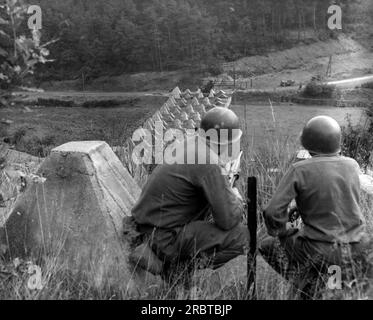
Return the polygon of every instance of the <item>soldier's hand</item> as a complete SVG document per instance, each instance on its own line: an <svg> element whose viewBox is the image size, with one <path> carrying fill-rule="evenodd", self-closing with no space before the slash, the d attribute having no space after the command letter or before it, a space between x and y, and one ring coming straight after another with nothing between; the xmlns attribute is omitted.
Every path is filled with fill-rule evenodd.
<svg viewBox="0 0 373 320"><path fill-rule="evenodd" d="M290 228L295 228L300 229L302 224L302 220L300 219L300 215L299 211L297 207L294 207L289 210L289 222L287 222L287 227Z"/></svg>
<svg viewBox="0 0 373 320"><path fill-rule="evenodd" d="M300 217L299 211L297 207L294 207L290 209L288 214L289 216L289 222L293 223L294 222Z"/></svg>

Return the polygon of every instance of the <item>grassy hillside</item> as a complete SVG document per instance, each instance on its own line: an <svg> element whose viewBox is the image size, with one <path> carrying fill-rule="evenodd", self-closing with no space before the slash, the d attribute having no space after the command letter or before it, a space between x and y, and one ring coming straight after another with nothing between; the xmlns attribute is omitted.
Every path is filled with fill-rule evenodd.
<svg viewBox="0 0 373 320"><path fill-rule="evenodd" d="M253 89L267 89L279 87L281 80L292 79L296 81L296 85L310 80L313 75L325 75L330 55L333 55L332 74L331 79L340 79L373 73L373 53L351 38L342 35L337 39L331 39L324 41L313 39L307 44L301 44L285 50L276 50L265 55L257 55L246 57L230 63L223 63L215 70L216 74L198 69L183 69L178 71L130 73L117 76L106 76L83 81L82 77L75 80L41 82L40 87L50 91L82 90L97 91L121 91L134 92L162 90L166 91L177 86L183 89L189 88L194 90L202 85L203 79L208 78L214 79L221 78L218 74L223 73L232 77L236 76L237 81L253 81Z"/></svg>

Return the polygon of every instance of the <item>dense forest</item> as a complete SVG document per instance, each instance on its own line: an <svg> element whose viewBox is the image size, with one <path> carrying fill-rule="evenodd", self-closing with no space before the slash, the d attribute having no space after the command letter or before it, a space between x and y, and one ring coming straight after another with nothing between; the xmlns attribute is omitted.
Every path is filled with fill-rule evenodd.
<svg viewBox="0 0 373 320"><path fill-rule="evenodd" d="M233 60L244 56L264 53L272 48L285 48L305 39L307 31L312 31L316 38L323 39L333 36L333 32L327 28L327 8L333 3L341 4L343 12L343 32L356 31L350 29L357 24L368 23L373 15L373 0L346 0L340 1L316 0L134 0L28 0L28 4L39 4L42 9L42 33L43 41L58 39L50 48L51 56L55 61L40 67L43 80L52 79L72 79L80 77L82 73L89 77L126 72L151 71L164 71L194 67L215 70L221 61Z"/></svg>

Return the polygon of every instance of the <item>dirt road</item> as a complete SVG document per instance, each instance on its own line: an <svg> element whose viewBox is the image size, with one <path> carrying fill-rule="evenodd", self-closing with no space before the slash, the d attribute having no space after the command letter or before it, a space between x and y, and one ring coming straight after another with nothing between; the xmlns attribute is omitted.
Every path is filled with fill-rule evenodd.
<svg viewBox="0 0 373 320"><path fill-rule="evenodd" d="M109 92L89 91L55 91L33 92L21 91L17 91L12 94L24 100L35 100L39 98L50 99L58 99L89 100L109 100L107 99L125 100L131 98L138 98L146 96L163 97L168 96L168 92Z"/></svg>
<svg viewBox="0 0 373 320"><path fill-rule="evenodd" d="M361 85L368 82L373 81L373 75L369 75L367 76L349 79L347 79L336 81L332 81L326 83L330 85L335 85L339 87L353 87Z"/></svg>

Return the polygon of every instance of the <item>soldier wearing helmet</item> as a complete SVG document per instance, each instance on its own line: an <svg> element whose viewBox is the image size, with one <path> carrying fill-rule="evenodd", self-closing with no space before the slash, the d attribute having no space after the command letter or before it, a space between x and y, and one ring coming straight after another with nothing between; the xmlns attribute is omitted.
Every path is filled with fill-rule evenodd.
<svg viewBox="0 0 373 320"><path fill-rule="evenodd" d="M185 263L190 266L198 259L209 263L203 265L215 268L219 267L228 261L245 252L249 237L247 228L240 224L244 211L243 201L237 189L230 186L228 179L223 173L219 158L233 143L238 143L241 136L238 118L232 111L222 108L211 109L202 119L200 133L187 137L181 142L176 145L174 164L165 159L166 163L156 167L143 189L140 198L132 210L132 214L136 222L138 231L143 235L145 243L136 248L131 256L132 261L153 273L160 273L168 278L178 263ZM201 150L208 150L209 161L206 161L205 155ZM220 134L220 129L226 130L227 134Z"/></svg>
<svg viewBox="0 0 373 320"><path fill-rule="evenodd" d="M365 245L365 220L359 206L359 166L355 160L340 155L341 147L341 129L339 125L333 118L326 116L319 116L311 119L305 126L300 139L304 148L308 150L312 157L308 159L292 164L280 182L275 193L263 213L265 223L269 234L261 244L259 251L271 266L282 275L289 279L291 277L296 288L303 292L303 297L307 294L313 296L318 276L330 265L342 265L344 257L342 249L347 247L350 251L353 258L360 258ZM289 226L289 213L288 206L295 199L297 208L303 224L295 228Z"/></svg>

